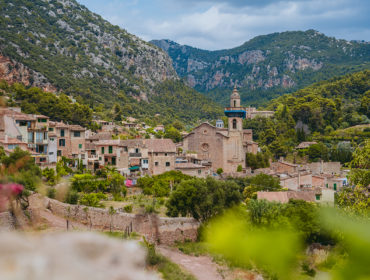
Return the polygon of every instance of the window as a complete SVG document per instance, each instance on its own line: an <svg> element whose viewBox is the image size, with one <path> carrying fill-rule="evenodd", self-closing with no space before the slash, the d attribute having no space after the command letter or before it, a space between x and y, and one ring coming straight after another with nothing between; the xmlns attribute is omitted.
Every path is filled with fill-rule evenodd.
<svg viewBox="0 0 370 280"><path fill-rule="evenodd" d="M337 185L338 184L334 183L334 188L335 192L337 189Z"/></svg>
<svg viewBox="0 0 370 280"><path fill-rule="evenodd" d="M28 142L31 142L32 144L34 136L33 132L28 132Z"/></svg>
<svg viewBox="0 0 370 280"><path fill-rule="evenodd" d="M326 188L328 188L328 184L326 184Z"/></svg>
<svg viewBox="0 0 370 280"><path fill-rule="evenodd" d="M157 162L155 162L155 166L158 166L160 164Z"/></svg>
<svg viewBox="0 0 370 280"><path fill-rule="evenodd" d="M116 157L112 157L112 165L116 165Z"/></svg>
<svg viewBox="0 0 370 280"><path fill-rule="evenodd" d="M135 150L135 153L139 153L139 149L137 147Z"/></svg>
<svg viewBox="0 0 370 280"><path fill-rule="evenodd" d="M47 140L48 138L48 133L46 132L44 132L44 140Z"/></svg>
<svg viewBox="0 0 370 280"><path fill-rule="evenodd" d="M166 156L169 154L165 153L165 157Z"/></svg>
<svg viewBox="0 0 370 280"><path fill-rule="evenodd" d="M168 167L170 166L170 162L166 162L165 166L166 164L166 167Z"/></svg>
<svg viewBox="0 0 370 280"><path fill-rule="evenodd" d="M73 136L76 137L80 137L81 135L80 136L80 131L74 131Z"/></svg>
<svg viewBox="0 0 370 280"><path fill-rule="evenodd" d="M125 145L124 150L126 153L128 150L128 149Z"/></svg>
<svg viewBox="0 0 370 280"><path fill-rule="evenodd" d="M49 152L49 155L53 155L54 153L53 152Z"/></svg>
<svg viewBox="0 0 370 280"><path fill-rule="evenodd" d="M103 155L105 151L104 147L101 147L101 152Z"/></svg>
<svg viewBox="0 0 370 280"><path fill-rule="evenodd" d="M49 127L48 130L48 131L53 132L54 130L54 128L53 127Z"/></svg>
<svg viewBox="0 0 370 280"><path fill-rule="evenodd" d="M57 151L57 156L61 156L62 155L62 151L60 150Z"/></svg>
<svg viewBox="0 0 370 280"><path fill-rule="evenodd" d="M143 162L143 164L148 164L148 159L144 159Z"/></svg>
<svg viewBox="0 0 370 280"><path fill-rule="evenodd" d="M43 136L44 138L43 132L36 132L36 142L40 143L41 142L43 141Z"/></svg>
<svg viewBox="0 0 370 280"><path fill-rule="evenodd" d="M17 147L19 146L16 144L9 144L8 147L9 150L12 150L16 148Z"/></svg>
<svg viewBox="0 0 370 280"><path fill-rule="evenodd" d="M316 196L315 194L316 200L320 200L320 194L316 194Z"/></svg>
<svg viewBox="0 0 370 280"><path fill-rule="evenodd" d="M80 144L78 145L79 149L82 149L82 144Z"/></svg>
<svg viewBox="0 0 370 280"><path fill-rule="evenodd" d="M39 117L38 122L41 122L46 123L47 121L47 119L40 119Z"/></svg>
<svg viewBox="0 0 370 280"><path fill-rule="evenodd" d="M234 107L236 107L236 100L234 100Z"/></svg>
<svg viewBox="0 0 370 280"><path fill-rule="evenodd" d="M198 170L198 174L201 174L201 170Z"/></svg>
<svg viewBox="0 0 370 280"><path fill-rule="evenodd" d="M51 140L53 143L54 139L55 138L50 138L50 142Z"/></svg>
<svg viewBox="0 0 370 280"><path fill-rule="evenodd" d="M64 137L65 133L64 129L61 129L60 132L60 136L63 137Z"/></svg>
<svg viewBox="0 0 370 280"><path fill-rule="evenodd" d="M113 147L111 146L109 146L109 152L110 154L113 153Z"/></svg>
<svg viewBox="0 0 370 280"><path fill-rule="evenodd" d="M59 146L64 147L65 145L65 139L59 139Z"/></svg>
<svg viewBox="0 0 370 280"><path fill-rule="evenodd" d="M237 120L235 119L233 119L233 129L237 129Z"/></svg>

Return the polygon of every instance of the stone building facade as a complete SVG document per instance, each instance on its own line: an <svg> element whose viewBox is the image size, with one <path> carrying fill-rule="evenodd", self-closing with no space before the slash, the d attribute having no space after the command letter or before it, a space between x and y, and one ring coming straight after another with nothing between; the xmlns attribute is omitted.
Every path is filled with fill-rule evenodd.
<svg viewBox="0 0 370 280"><path fill-rule="evenodd" d="M245 156L247 152L256 154L258 150L258 144L253 141L252 136L252 130L248 129L243 129L243 121L246 117L246 108L240 106L240 97L236 88L235 88L230 98L230 107L225 108L225 114L228 118L228 128L216 127L208 123L203 123L197 127L190 133L184 137L183 144L184 151L189 151L196 152L201 160L211 163L212 169L215 172L218 168L222 168L224 172L229 173L236 172L239 165L246 169Z"/></svg>

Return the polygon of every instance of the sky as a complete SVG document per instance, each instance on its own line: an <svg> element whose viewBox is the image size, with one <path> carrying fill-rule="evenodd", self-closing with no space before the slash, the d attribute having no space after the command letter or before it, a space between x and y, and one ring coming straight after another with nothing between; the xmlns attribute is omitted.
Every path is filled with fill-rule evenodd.
<svg viewBox="0 0 370 280"><path fill-rule="evenodd" d="M303 30L314 29L327 35L341 39L370 41L370 0L283 0L279 1L271 0L140 0L76 0L80 3L110 22L121 27L147 41L154 39L169 39L178 43L209 50L225 49L235 47L240 45L256 36L290 30Z"/></svg>

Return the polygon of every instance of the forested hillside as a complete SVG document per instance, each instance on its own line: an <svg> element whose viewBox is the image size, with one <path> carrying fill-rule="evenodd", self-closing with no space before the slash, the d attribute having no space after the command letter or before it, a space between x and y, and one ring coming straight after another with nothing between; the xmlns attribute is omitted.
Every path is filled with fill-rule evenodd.
<svg viewBox="0 0 370 280"><path fill-rule="evenodd" d="M210 105L207 99L199 95L194 91L178 85L178 77L168 56L165 52L101 18L73 0L52 0L48 1L40 0L29 1L25 0L6 0L0 2L0 79L4 79L11 83L16 82L21 82L28 86L36 86L57 92L61 91L70 96L82 98L82 102L94 109L103 105L103 110L110 110L115 103L120 105L124 113L129 113L137 116L151 112L161 113L165 117L173 117L173 113L167 116L166 100L160 97L162 88L167 93L169 92L159 85L164 82L173 85L174 95L182 99L183 105L189 110L189 115L196 119L207 117L211 114L212 119L217 116L211 113L218 110L209 110L205 113L200 110L191 109ZM179 105L175 109L179 115L185 116L185 111ZM198 106L194 106L193 100L197 100Z"/></svg>
<svg viewBox="0 0 370 280"><path fill-rule="evenodd" d="M351 145L352 144L360 143L370 136L370 130L366 125L370 124L370 70L365 70L360 72L317 83L291 94L287 94L270 102L266 108L276 110L275 114L273 118L258 118L246 121L245 126L253 129L255 139L262 145L278 157L285 155L295 147L299 142L307 140L319 140L326 143L328 148L337 148L337 144L344 145L339 142L344 141ZM358 127L354 135L349 128L357 125L364 125ZM348 129L347 134L343 130Z"/></svg>
<svg viewBox="0 0 370 280"><path fill-rule="evenodd" d="M240 46L232 49L216 51L208 51L178 44L168 40L150 41L168 52L173 61L173 65L180 77L184 78L189 85L222 104L227 104L230 90L234 85L238 86L244 104L258 105L288 92L292 92L316 82L348 73L370 68L370 44L336 39L327 36L314 30L309 30L304 32L300 31L276 33L256 37Z"/></svg>

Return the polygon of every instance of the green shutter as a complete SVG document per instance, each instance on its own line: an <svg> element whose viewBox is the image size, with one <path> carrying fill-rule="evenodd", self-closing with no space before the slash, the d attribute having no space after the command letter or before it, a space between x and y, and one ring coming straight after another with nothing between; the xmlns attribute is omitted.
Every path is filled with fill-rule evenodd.
<svg viewBox="0 0 370 280"><path fill-rule="evenodd" d="M82 149L82 144L79 144L79 149Z"/></svg>
<svg viewBox="0 0 370 280"><path fill-rule="evenodd" d="M337 190L337 185L338 184L334 183L334 190Z"/></svg>
<svg viewBox="0 0 370 280"><path fill-rule="evenodd" d="M104 147L101 148L101 153L104 154Z"/></svg>
<svg viewBox="0 0 370 280"><path fill-rule="evenodd" d="M110 154L113 153L113 147L111 146L109 146L109 152Z"/></svg>
<svg viewBox="0 0 370 280"><path fill-rule="evenodd" d="M320 195L318 193L316 196L316 200L320 200Z"/></svg>

